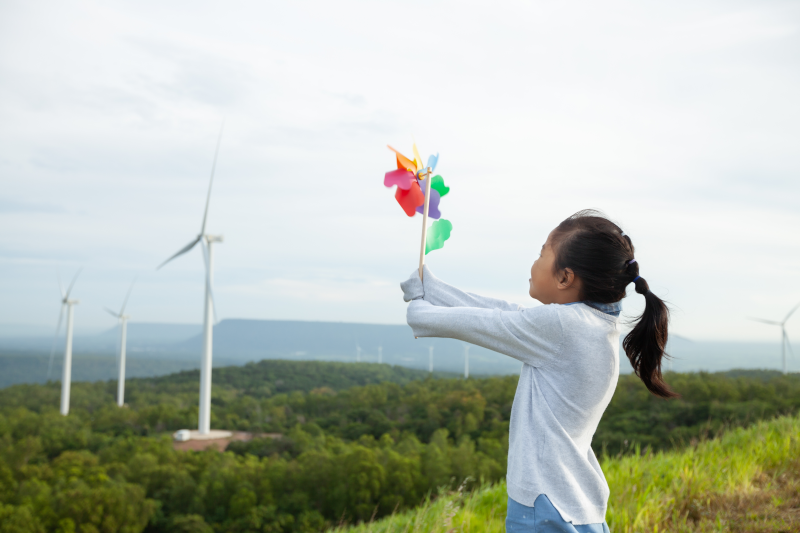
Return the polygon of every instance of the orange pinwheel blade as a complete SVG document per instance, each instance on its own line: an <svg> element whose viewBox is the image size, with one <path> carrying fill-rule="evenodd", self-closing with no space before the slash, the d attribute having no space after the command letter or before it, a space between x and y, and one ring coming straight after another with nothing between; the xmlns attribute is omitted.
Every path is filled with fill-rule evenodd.
<svg viewBox="0 0 800 533"><path fill-rule="evenodd" d="M398 169L405 169L410 171L416 173L417 169L415 163L395 149L387 145L389 149L396 153L397 157Z"/></svg>

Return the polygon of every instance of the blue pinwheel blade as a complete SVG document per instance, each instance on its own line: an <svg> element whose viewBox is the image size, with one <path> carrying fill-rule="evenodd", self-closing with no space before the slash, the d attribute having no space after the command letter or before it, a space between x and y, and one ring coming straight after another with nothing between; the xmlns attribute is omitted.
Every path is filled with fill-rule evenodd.
<svg viewBox="0 0 800 533"><path fill-rule="evenodd" d="M431 171L434 171L438 162L439 154L437 153L438 154L429 156L427 167L431 168Z"/></svg>

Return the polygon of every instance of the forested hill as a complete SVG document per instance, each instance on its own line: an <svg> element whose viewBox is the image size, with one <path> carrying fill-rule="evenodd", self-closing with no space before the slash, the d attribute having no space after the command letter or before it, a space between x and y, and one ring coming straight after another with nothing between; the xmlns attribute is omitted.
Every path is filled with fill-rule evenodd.
<svg viewBox="0 0 800 533"><path fill-rule="evenodd" d="M237 390L241 394L251 395L257 397L267 397L274 394L296 391L309 392L315 389L326 388L336 391L358 386L380 383L406 384L413 380L425 379L432 376L429 372L421 370L375 363L350 363L274 360L263 360L256 363L248 363L243 366L232 366L213 369L213 385ZM199 370L191 370L165 376L136 380L137 383L158 388L182 387L187 384L196 388L199 382ZM435 372L432 377L454 377L453 373Z"/></svg>
<svg viewBox="0 0 800 533"><path fill-rule="evenodd" d="M383 364L272 360L264 360L239 366L217 367L212 370L212 400L219 408L214 410L214 414L226 411L224 407L233 398L263 399L286 393L332 392L373 384L389 384L404 385L412 381L434 378L453 378L453 373L431 372ZM137 410L159 405L182 406L190 411L197 400L199 385L199 370L187 370L164 376L126 379L126 403L129 408ZM0 391L0 404L6 407L19 406L36 412L59 406L60 382L52 381L45 384L19 384ZM71 409L94 411L109 403L114 403L117 385L116 379L100 382L73 382L71 393ZM193 423L188 420L186 427L193 427Z"/></svg>
<svg viewBox="0 0 800 533"><path fill-rule="evenodd" d="M213 372L212 428L253 432L255 439L229 445L229 453L176 451L169 434L177 429L197 426L198 378L196 371L127 382L127 409L114 405L115 382L73 383L70 416L58 413L59 383L13 386L0 391L0 525L10 531L30 532L51 531L241 532L252 531L291 533L319 531L334 524L366 521L417 506L427 494L463 484L469 491L481 482L497 482L505 477L509 418L518 377L502 376L478 379L431 378L425 373L383 365L267 361ZM667 380L683 397L669 402L651 396L635 376L621 376L619 385L592 443L600 458L681 447L778 414L796 414L800 405L800 376L773 372L743 373L733 377L723 374L667 374ZM267 433L283 435L268 439Z"/></svg>

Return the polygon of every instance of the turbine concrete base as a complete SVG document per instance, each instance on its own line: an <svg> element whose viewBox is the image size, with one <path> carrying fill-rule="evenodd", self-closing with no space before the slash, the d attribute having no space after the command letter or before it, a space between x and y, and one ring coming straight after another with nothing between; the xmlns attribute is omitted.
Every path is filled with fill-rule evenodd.
<svg viewBox="0 0 800 533"><path fill-rule="evenodd" d="M211 430L206 434L202 434L196 430L190 430L190 440L209 440L218 439L229 438L233 436L233 432L229 431L221 430Z"/></svg>

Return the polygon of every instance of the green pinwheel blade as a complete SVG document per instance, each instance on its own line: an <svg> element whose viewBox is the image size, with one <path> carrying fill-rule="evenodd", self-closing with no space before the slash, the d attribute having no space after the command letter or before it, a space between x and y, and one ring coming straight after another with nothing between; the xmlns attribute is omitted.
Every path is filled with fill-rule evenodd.
<svg viewBox="0 0 800 533"><path fill-rule="evenodd" d="M431 251L443 248L445 241L449 239L453 227L451 221L444 219L439 219L432 224L428 230L427 234L426 249L425 254L427 255Z"/></svg>
<svg viewBox="0 0 800 533"><path fill-rule="evenodd" d="M443 179L441 175L437 175L432 178L431 184L431 188L439 192L440 197L444 197L449 192L450 188L446 186Z"/></svg>

